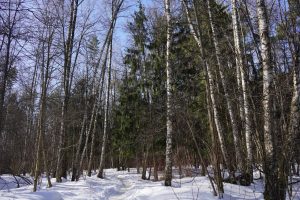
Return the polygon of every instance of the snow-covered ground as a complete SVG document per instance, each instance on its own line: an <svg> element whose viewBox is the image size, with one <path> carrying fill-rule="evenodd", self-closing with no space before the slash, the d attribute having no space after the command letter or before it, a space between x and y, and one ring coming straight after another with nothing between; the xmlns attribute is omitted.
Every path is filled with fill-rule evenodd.
<svg viewBox="0 0 300 200"><path fill-rule="evenodd" d="M27 199L38 200L97 200L174 200L191 200L198 199L205 200L218 199L212 195L212 190L209 181L206 177L189 177L173 180L173 187L163 187L163 181L153 182L154 181L141 180L141 175L132 170L131 172L123 171L117 171L114 169L107 169L105 172L105 179L98 179L95 174L91 177L83 177L77 182L65 181L62 183L56 183L53 178L53 188L47 188L45 179L44 178L38 192L34 193L32 192L32 185L28 186L21 184L19 188L13 188L14 184L6 185L2 184L4 180L11 182L13 182L14 178L10 176L2 176L2 181L0 178L0 200L7 200L14 199L23 200ZM225 191L224 198L225 200L234 199L263 199L262 190L262 184L260 180L255 183L248 187L247 187L225 183L224 187ZM293 198L296 199L300 199L300 195Z"/></svg>

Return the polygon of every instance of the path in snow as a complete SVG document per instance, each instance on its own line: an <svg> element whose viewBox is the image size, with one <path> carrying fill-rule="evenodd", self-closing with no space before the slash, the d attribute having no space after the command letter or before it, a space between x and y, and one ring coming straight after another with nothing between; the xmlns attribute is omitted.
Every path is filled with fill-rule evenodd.
<svg viewBox="0 0 300 200"><path fill-rule="evenodd" d="M175 178L172 182L173 187L167 187L163 186L163 181L155 182L141 179L141 175L136 173L136 171L132 168L130 172L124 171L118 171L115 169L105 169L105 179L98 179L95 172L92 177L83 177L77 182L66 181L62 183L56 183L53 178L53 188L46 188L46 179L44 178L37 194L32 192L32 186L23 186L20 188L13 188L14 184L4 190L0 190L0 200L9 200L13 199L20 200L179 200L190 200L195 199L216 200L217 198L212 195L212 190L209 181L207 177L186 177L181 179ZM262 180L258 180L252 185L247 187L225 183L224 186L225 191L224 200L237 200L241 199L250 200L263 200L263 187ZM293 199L300 199L300 183L294 185L295 195ZM2 176L2 180L13 181L12 177L6 176ZM0 182L0 189L1 187L1 180Z"/></svg>
<svg viewBox="0 0 300 200"><path fill-rule="evenodd" d="M117 177L120 182L121 182L122 186L119 190L120 194L116 194L111 196L110 198L109 196L109 200L123 200L128 197L128 194L127 194L129 190L130 190L133 185L130 181L126 180L124 176L119 175L118 177Z"/></svg>

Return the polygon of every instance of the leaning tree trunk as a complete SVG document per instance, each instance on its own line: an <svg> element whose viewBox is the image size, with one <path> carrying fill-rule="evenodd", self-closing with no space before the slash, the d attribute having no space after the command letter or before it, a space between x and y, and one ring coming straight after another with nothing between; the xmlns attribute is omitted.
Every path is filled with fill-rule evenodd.
<svg viewBox="0 0 300 200"><path fill-rule="evenodd" d="M88 135L90 135L91 130L92 132L91 139L92 137L91 144L91 149L89 157L87 173L88 173L88 177L92 175L92 164L94 156L95 140L96 139L95 137L98 120L98 117L101 110L101 106L103 90L104 84L105 72L108 54L109 49L109 45L108 45L105 56L103 64L100 75L99 84L97 90L97 97L95 100L92 112L92 115L88 131ZM108 33L107 36L108 40L111 36L109 36L113 33L112 30L114 29L115 21L111 23L111 28ZM100 56L101 58L102 56L102 52ZM104 51L104 47L103 45L103 49Z"/></svg>
<svg viewBox="0 0 300 200"><path fill-rule="evenodd" d="M105 46L104 44L103 46L100 55L100 63L104 49L105 51L105 55L102 68L100 75L99 81L98 85L95 81L92 82L99 87L93 86L93 91L96 90L96 97L93 106L92 113L89 124L87 130L85 142L81 157L79 164L79 170L82 170L83 161L85 156L87 152L88 143L91 135L92 139L91 143L91 147L90 158L88 164L88 174L91 174L91 164L93 156L94 148L95 133L97 124L101 101L102 97L102 93L104 85L104 81L106 69L107 59L109 51L109 45ZM106 36L110 36L110 30ZM94 76L96 76L95 73Z"/></svg>
<svg viewBox="0 0 300 200"><path fill-rule="evenodd" d="M95 135L98 121L98 117L101 110L102 95L103 93L105 75L106 69L107 59L109 52L109 45L108 43L105 56L103 64L100 75L97 92L97 97L95 100L92 112L92 116L90 122L88 131L88 135L90 135L91 130L92 131L91 136L91 146L90 153L88 161L88 168L87 170L88 176L91 176L91 171L94 154L95 140ZM102 52L100 54L100 59L101 61L102 54L105 48L106 43L110 41L110 39L112 36L114 27L116 22L117 16L115 13L111 23L110 28L107 34L106 38L105 43L103 46Z"/></svg>
<svg viewBox="0 0 300 200"><path fill-rule="evenodd" d="M240 80L236 81L241 82L242 94L242 100L240 106L243 110L243 111L239 113L243 113L243 118L241 115L242 122L245 122L245 134L246 138L247 158L247 162L245 178L245 184L248 185L252 182L253 178L253 171L252 167L253 161L252 138L251 119L249 107L250 105L249 100L248 87L246 77L246 68L242 53L241 42L240 36L239 33L239 24L238 19L237 4L236 0L232 0L231 2L232 6L232 22L234 38L235 54L236 60L236 64L238 76Z"/></svg>
<svg viewBox="0 0 300 200"><path fill-rule="evenodd" d="M192 136L192 138L196 148L198 156L200 160L202 168L202 172L204 175L205 177L205 173L207 173L210 183L212 187L214 196L217 196L217 192L216 190L212 179L213 179L210 175L208 170L206 166L206 164L201 154L199 145L198 144L196 140L196 138L194 132L191 127L190 122L189 124L188 120L186 121L189 128L190 132ZM210 112L209 110L209 114L210 116Z"/></svg>
<svg viewBox="0 0 300 200"><path fill-rule="evenodd" d="M171 69L170 56L171 50L172 34L171 19L170 4L170 0L165 0L165 11L167 22L167 34L166 55L166 72L167 78L166 82L167 98L167 120L166 124L167 128L166 143L166 148L165 179L165 186L171 186L172 176L172 137L173 131L172 116L171 97L172 99L171 78Z"/></svg>
<svg viewBox="0 0 300 200"><path fill-rule="evenodd" d="M224 69L221 63L221 52L219 44L216 33L216 29L215 24L212 13L211 4L211 0L208 0L207 2L209 18L212 35L212 37L215 49L215 53L217 61L218 69L220 75L221 81L222 86L223 86L227 107L229 114L231 123L233 136L234 140L234 144L237 161L237 165L239 169L243 169L246 167L243 167L242 151L239 138L238 124L237 123L236 117L233 110L233 104L229 96L228 84L225 77ZM227 162L226 164L229 169L232 174L233 172L233 168L229 161L229 157L226 158L224 157ZM224 140L225 142L225 139L220 137L225 137L221 133L219 137L221 145L221 147ZM224 156L228 156L228 154L226 155Z"/></svg>
<svg viewBox="0 0 300 200"><path fill-rule="evenodd" d="M216 183L219 197L222 197L224 192L221 174L219 158L217 153L218 153L217 149L218 143L215 138L216 138L214 128L214 124L217 128L218 135L223 129L220 122L218 111L216 105L215 93L215 89L213 84L213 80L211 68L209 64L207 63L206 58L205 52L202 41L202 34L200 24L198 18L197 12L196 14L196 19L197 25L196 27L192 24L191 15L189 11L188 5L186 0L183 0L183 5L184 5L190 29L193 36L199 47L200 51L201 60L206 72L206 84L207 106L209 119L210 131L212 139L213 147L213 154L214 172L216 175ZM223 154L227 159L227 153L226 149L222 149ZM196 12L196 5L193 1L193 7Z"/></svg>
<svg viewBox="0 0 300 200"><path fill-rule="evenodd" d="M209 80L207 82L209 90L208 96L209 94L211 101L211 106L213 113L213 118L216 128L221 148L222 155L223 155L226 166L230 166L229 156L227 150L225 143L224 130L224 128L220 120L220 115L217 106L216 97L216 93L215 95L216 89L214 83L213 72L211 66L207 62L206 60L202 43L201 32L200 28L198 28L198 32L197 33L195 29L191 22L191 18L187 7L186 6L187 17L188 15L189 24L192 34L194 37L200 49L201 57L206 70L207 79ZM198 21L198 25L199 27L199 23Z"/></svg>
<svg viewBox="0 0 300 200"><path fill-rule="evenodd" d="M111 36L109 46L109 60L107 74L108 74L107 79L107 84L105 100L105 107L104 116L103 131L102 146L101 153L99 167L99 171L97 175L98 178L104 178L103 173L105 158L106 150L107 136L108 128L109 130L108 124L109 110L110 94L111 76L112 55L112 40L113 34L111 34Z"/></svg>
<svg viewBox="0 0 300 200"><path fill-rule="evenodd" d="M278 196L280 191L279 185L276 154L275 145L276 136L275 136L273 128L273 119L272 110L273 104L272 95L273 69L271 61L271 47L269 33L269 25L267 13L267 9L265 4L265 0L257 0L257 10L259 31L261 47L261 52L263 72L263 98L264 120L264 162L265 182L265 186L264 197L266 200L281 199L285 199L285 197Z"/></svg>
<svg viewBox="0 0 300 200"><path fill-rule="evenodd" d="M88 164L87 175L90 177L92 173L92 164L94 155L95 139L95 135L97 127L98 117L100 110L100 106L102 94L102 90L101 88L99 98L95 100L97 101L94 108L96 110L92 112L95 112L91 122L90 123L91 126L88 131L92 131L91 136L91 141L90 154L88 160ZM104 85L102 83L100 84ZM103 82L104 80L101 81ZM90 130L91 129L93 130Z"/></svg>
<svg viewBox="0 0 300 200"><path fill-rule="evenodd" d="M91 172L93 159L94 155L95 139L96 139L95 136L97 127L98 117L101 110L102 95L104 86L105 71L107 55L106 57L103 66L101 74L102 79L101 77L99 84L98 97L95 101L96 101L93 108L93 116L91 120L89 129L88 130L88 136L91 131L92 131L91 140L91 144L90 153L88 161L88 168L87 170L88 176L91 176Z"/></svg>
<svg viewBox="0 0 300 200"><path fill-rule="evenodd" d="M219 157L219 144L217 139L218 137L214 128L213 118L211 106L212 106L211 95L210 87L210 83L209 83L211 80L210 81L208 77L206 79L206 99L208 115L209 123L209 129L211 137L212 145L212 161L214 168L213 173L214 171L215 182L217 186L217 190L219 198L223 198L224 190L223 182L221 173ZM208 73L207 71L208 67L206 67L206 72Z"/></svg>

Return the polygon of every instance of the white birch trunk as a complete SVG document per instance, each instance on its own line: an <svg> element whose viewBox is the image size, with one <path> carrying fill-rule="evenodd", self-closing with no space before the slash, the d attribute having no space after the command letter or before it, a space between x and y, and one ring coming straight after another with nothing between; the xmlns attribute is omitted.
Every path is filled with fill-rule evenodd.
<svg viewBox="0 0 300 200"><path fill-rule="evenodd" d="M222 153L225 163L228 167L230 166L229 161L229 157L225 144L225 139L223 133L224 133L224 129L220 121L220 118L218 108L217 110L216 96L215 92L216 90L213 83L213 74L212 70L210 66L206 61L204 55L202 43L201 38L195 30L195 29L192 24L191 21L190 15L185 1L184 3L186 8L186 12L188 17L189 25L192 34L198 45L200 49L201 57L202 55L203 62L206 68L207 73L209 94L211 101L211 105L213 112L213 120L214 120L217 131Z"/></svg>
<svg viewBox="0 0 300 200"><path fill-rule="evenodd" d="M204 64L206 72L207 78L206 84L207 82L206 89L207 97L208 113L210 124L210 129L212 137L213 147L213 151L215 151L217 146L215 140L215 136L213 128L213 122L211 112L211 108L212 106L215 102L215 97L212 79L212 75L210 67L206 61L204 53L204 51L202 43L201 31L199 29L197 33L192 23L191 17L188 6L186 0L183 0L182 2L184 6L186 13L190 30L192 35L197 43L198 47L199 46L202 63ZM220 167L217 156L217 152L212 152L214 153L215 167L214 172L216 175L216 183L218 191L218 194L220 198L222 197L224 192L222 180L220 172ZM219 118L217 117L218 118L214 118L214 120L215 124L219 123ZM217 112L218 117L218 113L215 106L212 107L214 107L213 111L215 111L213 113ZM199 28L199 23L196 16L196 21ZM213 189L214 187L213 182L211 182L212 186ZM194 9L196 9L194 3Z"/></svg>
<svg viewBox="0 0 300 200"><path fill-rule="evenodd" d="M171 50L172 34L171 19L170 4L170 0L165 0L165 13L167 21L167 34L166 55L166 69L167 79L166 83L167 97L167 120L166 124L167 128L166 141L166 149L165 180L165 186L171 186L172 176L172 137L173 131L172 118L171 120L172 115L171 98L172 98L171 73L171 69L170 56Z"/></svg>
<svg viewBox="0 0 300 200"><path fill-rule="evenodd" d="M266 154L269 155L273 155L274 149L272 141L272 125L271 106L272 108L271 99L271 90L273 79L273 72L271 64L271 54L269 34L269 30L267 18L267 12L264 0L257 0L257 11L258 17L259 31L261 43L262 64L263 70L263 94L264 100L263 98L264 116L264 134Z"/></svg>
<svg viewBox="0 0 300 200"><path fill-rule="evenodd" d="M107 75L108 73L107 80L107 85L105 99L104 121L103 134L102 142L102 146L100 160L99 167L99 171L97 175L98 178L104 178L103 173L105 159L106 151L107 136L108 128L109 127L108 124L109 106L110 100L110 92L111 78L111 74L112 56L112 40L113 34L112 34L110 39L109 48L109 59L108 68Z"/></svg>
<svg viewBox="0 0 300 200"><path fill-rule="evenodd" d="M87 152L88 142L90 138L91 133L92 135L92 146L93 148L95 130L98 119L98 115L100 107L102 96L105 75L106 69L107 59L109 52L109 44L106 48L106 50L103 64L101 73L100 74L99 83L98 83L98 89L96 93L96 98L93 106L92 113L91 117L90 122L86 131L86 137L84 147L82 152L81 157L79 164L79 170L82 170L83 161L85 156ZM93 87L93 91L95 90L94 88L97 88L96 86L93 86ZM103 50L105 49L105 46L103 46ZM103 51L101 51L101 56L102 58L102 53ZM91 154L93 151L92 150L91 148ZM111 34L109 33L108 33L109 35ZM95 85L97 84L95 83L94 83Z"/></svg>
<svg viewBox="0 0 300 200"><path fill-rule="evenodd" d="M105 99L105 100L104 121L103 133L102 144L99 167L99 171L97 175L98 178L104 178L103 173L106 152L107 134L109 126L108 122L110 95L111 75L112 56L112 52L113 44L112 46L113 36L113 29L117 19L117 17L120 11L120 9L124 1L125 0L112 0L112 16L111 23L113 24L113 28L111 29L111 33L109 41L109 59L108 68L107 87Z"/></svg>
<svg viewBox="0 0 300 200"><path fill-rule="evenodd" d="M242 76L241 74L243 69L243 65L241 49L241 44L239 32L239 28L237 4L236 0L231 0L232 10L232 24L234 39L235 54L236 64L236 72L237 78L238 94L239 108L241 123L242 121L242 128L244 128L245 117L244 102L242 87Z"/></svg>
<svg viewBox="0 0 300 200"><path fill-rule="evenodd" d="M288 33L291 37L290 48L292 53L293 59L293 95L291 103L290 120L288 129L288 133L287 144L285 145L287 149L285 151L287 154L287 160L292 166L294 165L295 153L298 152L299 148L296 141L297 138L300 134L300 38L299 31L297 32L300 26L297 22L297 17L300 15L295 15L299 10L300 2L287 1L290 7L289 11L291 15L294 15L291 23L292 29L290 30L296 31L292 33ZM296 171L295 169L292 171ZM292 184L290 187L292 188Z"/></svg>
<svg viewBox="0 0 300 200"><path fill-rule="evenodd" d="M239 70L241 70L237 65L236 69L237 79L238 93L239 109L239 113L242 124L242 128L244 128L245 118L245 111L243 105L244 107L244 101L242 87L242 82L241 71ZM234 22L233 20L233 24L234 26ZM236 58L237 60L237 57Z"/></svg>
<svg viewBox="0 0 300 200"><path fill-rule="evenodd" d="M273 72L271 61L271 47L269 35L269 27L268 22L267 9L265 4L265 0L257 0L257 10L259 31L261 52L263 72L263 98L264 122L264 157L265 155L264 161L265 183L265 187L264 198L268 200L269 199L275 199L279 198L277 194L278 194L279 190L278 185L278 173L276 167L277 163L276 162L274 144L275 137L274 132L272 129L273 124L272 113L272 105L273 107L272 94Z"/></svg>
<svg viewBox="0 0 300 200"><path fill-rule="evenodd" d="M291 103L290 120L289 126L288 131L289 129L287 140L286 148L287 157L287 161L293 164L294 155L296 150L295 147L295 141L300 131L300 68L299 55L293 55L296 57L294 62L295 62L294 70L293 75L293 95Z"/></svg>
<svg viewBox="0 0 300 200"><path fill-rule="evenodd" d="M241 41L239 33L238 13L237 10L237 2L236 0L232 0L231 2L232 6L232 20L234 39L235 53L236 59L237 73L241 73L238 76L238 82L242 81L241 82L242 94L242 103L244 104L240 104L240 110L242 107L243 111L244 112L239 112L244 114L244 117L241 116L242 122L245 122L245 135L246 139L247 157L247 164L246 173L251 176L250 177L250 181L252 181L252 168L253 160L252 139L252 135L253 135L251 127L251 119L249 107L250 105L249 100L248 87L246 78L245 67L245 62L244 62L242 50L241 45ZM242 120L244 119L245 121ZM251 183L246 183L249 184Z"/></svg>
<svg viewBox="0 0 300 200"><path fill-rule="evenodd" d="M211 4L210 0L207 1L209 18L212 33L213 41L215 49L215 54L217 59L217 63L219 70L221 81L224 91L226 103L230 118L232 129L234 140L234 144L237 161L238 167L238 169L242 169L243 162L241 152L242 154L242 152L239 140L239 134L236 117L235 117L233 109L233 104L229 96L228 84L227 84L225 76L223 67L221 63L221 53L216 33L216 30L212 14L211 5L209 4ZM226 162L227 167L231 168L230 164L229 159L225 145L225 141L224 130L220 130L219 136L220 142L225 160ZM228 157L226 159L225 156L226 156Z"/></svg>

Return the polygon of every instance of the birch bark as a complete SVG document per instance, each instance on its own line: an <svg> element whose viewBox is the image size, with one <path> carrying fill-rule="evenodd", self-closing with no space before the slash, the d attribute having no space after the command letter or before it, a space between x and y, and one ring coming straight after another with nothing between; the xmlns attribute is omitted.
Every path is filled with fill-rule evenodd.
<svg viewBox="0 0 300 200"><path fill-rule="evenodd" d="M97 175L98 178L104 178L103 173L106 152L106 146L108 134L109 125L108 121L110 97L111 76L112 52L113 44L112 46L113 34L113 28L111 31L111 35L109 41L109 60L107 72L108 76L107 77L107 86L105 100L104 120L103 129L102 145L100 159L99 168L98 166L99 171ZM123 4L124 0L113 0L112 3L112 22L110 23L114 24L116 23L117 17Z"/></svg>
<svg viewBox="0 0 300 200"><path fill-rule="evenodd" d="M228 84L226 81L225 75L224 73L224 69L221 62L221 53L219 44L216 33L216 29L215 24L212 13L211 4L211 0L208 0L207 2L209 18L213 40L214 45L215 49L215 53L217 61L218 69L220 75L221 81L224 91L226 103L230 118L232 129L234 140L234 144L236 155L238 165L238 169L242 169L243 162L241 152L242 154L241 146L239 140L239 134L236 117L235 117L233 109L233 104L229 96ZM224 159L229 170L233 170L229 160L229 158L225 144L225 142L224 129L217 132L219 132L219 138L224 158ZM221 127L221 124L216 127L218 130L218 126Z"/></svg>
<svg viewBox="0 0 300 200"><path fill-rule="evenodd" d="M223 195L224 191L221 174L220 167L220 163L217 154L217 150L218 142L214 139L216 138L214 128L214 121L216 126L220 124L218 114L218 110L216 109L215 102L215 95L214 91L215 91L213 83L212 75L210 65L207 63L204 49L202 43L202 35L198 18L197 13L196 14L196 21L197 25L196 27L192 24L191 15L189 11L188 5L186 0L183 0L182 2L184 6L186 13L190 30L192 35L197 43L198 47L199 45L201 59L204 66L205 66L206 76L206 81L207 107L209 119L210 129L213 146L213 154L214 172L216 175L216 183L219 197L221 198ZM194 2L193 1L193 6L196 12L196 7ZM219 127L217 131L223 128ZM212 112L214 117L213 119L212 114Z"/></svg>
<svg viewBox="0 0 300 200"><path fill-rule="evenodd" d="M165 0L165 13L167 21L167 34L166 55L166 70L167 78L166 82L167 98L167 120L166 124L167 128L166 141L166 149L165 180L165 186L171 186L172 176L172 136L173 132L172 115L172 109L171 104L172 92L171 83L172 85L171 78L171 67L170 58L171 48L172 36L171 17L170 4L170 0Z"/></svg>
<svg viewBox="0 0 300 200"><path fill-rule="evenodd" d="M264 122L264 158L265 185L264 198L267 200L275 199L279 198L278 194L279 190L278 185L278 177L277 166L276 153L274 147L274 143L275 137L274 132L272 129L273 125L272 114L272 108L273 104L272 95L273 71L271 60L271 47L269 33L269 25L265 0L257 0L257 11L259 31L261 52L263 72L263 98Z"/></svg>
<svg viewBox="0 0 300 200"><path fill-rule="evenodd" d="M235 53L236 59L237 73L241 75L237 76L240 77L242 92L242 99L243 97L242 103L244 104L240 104L240 108L243 108L244 118L241 116L242 121L243 123L243 119L245 119L245 131L246 141L247 155L246 180L246 184L249 185L253 178L252 167L253 161L252 138L251 119L249 107L250 104L249 101L248 87L246 77L245 68L245 64L242 51L241 42L239 31L238 13L237 10L237 2L236 0L232 0L231 2L232 8L232 22L234 38Z"/></svg>
<svg viewBox="0 0 300 200"><path fill-rule="evenodd" d="M97 175L98 178L104 178L103 173L105 159L107 138L108 126L109 105L110 101L110 94L111 78L111 74L112 56L112 38L110 39L109 50L109 57L108 72L106 93L105 100L104 122L103 132L102 145L100 160L99 167L99 171Z"/></svg>

